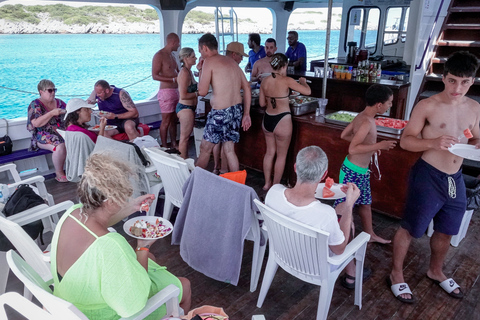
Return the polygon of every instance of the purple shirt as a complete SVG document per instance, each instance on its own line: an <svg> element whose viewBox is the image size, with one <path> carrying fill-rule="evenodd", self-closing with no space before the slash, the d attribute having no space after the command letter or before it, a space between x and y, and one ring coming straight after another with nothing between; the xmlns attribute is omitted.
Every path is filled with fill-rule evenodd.
<svg viewBox="0 0 480 320"><path fill-rule="evenodd" d="M307 58L307 54L305 45L301 42L297 42L296 48L292 48L291 45L287 50L285 54L289 60L289 61L294 62L298 60L303 57L304 59L303 63L299 68L298 70L302 71L306 71Z"/></svg>

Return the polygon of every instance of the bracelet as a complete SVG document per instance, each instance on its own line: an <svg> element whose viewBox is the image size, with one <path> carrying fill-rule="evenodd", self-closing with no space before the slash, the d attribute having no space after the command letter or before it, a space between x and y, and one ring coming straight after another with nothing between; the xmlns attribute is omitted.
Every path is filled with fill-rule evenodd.
<svg viewBox="0 0 480 320"><path fill-rule="evenodd" d="M145 251L149 252L149 248L145 247L137 247L136 249L137 253L139 251Z"/></svg>

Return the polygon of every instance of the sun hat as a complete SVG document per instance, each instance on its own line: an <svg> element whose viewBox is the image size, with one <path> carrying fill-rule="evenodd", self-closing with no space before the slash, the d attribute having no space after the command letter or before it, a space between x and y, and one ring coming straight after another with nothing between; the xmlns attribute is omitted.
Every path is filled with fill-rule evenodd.
<svg viewBox="0 0 480 320"><path fill-rule="evenodd" d="M93 105L88 103L82 99L76 98L71 98L73 99L69 100L66 106L66 113L64 117L65 120L68 114L76 111L82 108L92 108L95 106Z"/></svg>
<svg viewBox="0 0 480 320"><path fill-rule="evenodd" d="M238 42L232 42L228 44L226 50L229 51L237 53L243 56L248 57L248 53L247 55L244 51L244 46L242 43Z"/></svg>

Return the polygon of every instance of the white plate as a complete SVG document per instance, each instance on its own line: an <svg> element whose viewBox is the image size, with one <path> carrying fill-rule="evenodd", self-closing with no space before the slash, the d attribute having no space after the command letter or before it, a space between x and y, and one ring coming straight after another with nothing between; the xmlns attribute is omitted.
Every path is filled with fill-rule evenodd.
<svg viewBox="0 0 480 320"><path fill-rule="evenodd" d="M451 153L456 155L467 159L476 161L480 161L480 149L476 149L474 145L464 144L456 144L454 145L448 149Z"/></svg>
<svg viewBox="0 0 480 320"><path fill-rule="evenodd" d="M299 92L292 90L291 95L290 93L290 97L294 96L298 96L301 94Z"/></svg>
<svg viewBox="0 0 480 320"><path fill-rule="evenodd" d="M325 187L325 183L319 183L316 190L315 194L315 198L319 199L330 200L334 200L344 198L346 197L346 194L342 191L339 189L343 186L340 184L334 183L330 190L334 192L335 194L334 196L326 198L323 198L322 193L323 195L323 188Z"/></svg>
<svg viewBox="0 0 480 320"><path fill-rule="evenodd" d="M93 114L98 117L106 116L106 115L110 113L106 111L97 110L99 111L95 110L94 109Z"/></svg>
<svg viewBox="0 0 480 320"><path fill-rule="evenodd" d="M105 128L106 131L115 129L118 127L114 125L106 125ZM97 132L101 131L100 130L100 129L96 127L91 127L87 129L90 131Z"/></svg>
<svg viewBox="0 0 480 320"><path fill-rule="evenodd" d="M134 238L139 239L158 239L163 238L169 235L173 230L173 226L170 221L167 220L163 218L155 216L137 216L125 222L123 226L125 233ZM156 223L157 219L163 223L163 225L167 226L170 230L166 232L163 236L155 238L146 238L140 237L133 235L130 231L130 227L134 225L136 221L141 220L146 221L152 223Z"/></svg>

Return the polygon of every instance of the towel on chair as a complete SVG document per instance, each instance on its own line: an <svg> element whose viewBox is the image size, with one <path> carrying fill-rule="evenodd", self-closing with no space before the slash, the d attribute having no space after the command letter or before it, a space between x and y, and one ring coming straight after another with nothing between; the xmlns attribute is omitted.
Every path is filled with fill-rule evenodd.
<svg viewBox="0 0 480 320"><path fill-rule="evenodd" d="M66 174L68 181L74 182L78 182L84 171L85 164L88 157L93 150L95 146L95 144L89 136L82 132L74 131L65 131L65 135L66 159L65 163L66 169Z"/></svg>
<svg viewBox="0 0 480 320"><path fill-rule="evenodd" d="M254 190L250 187L225 179L200 168L196 167L183 187L184 199L175 222L172 238L172 244L180 244L180 253L183 259L194 269L213 279L237 285L239 278L245 238L251 226L253 217L252 210L256 210L253 200L258 198Z"/></svg>

